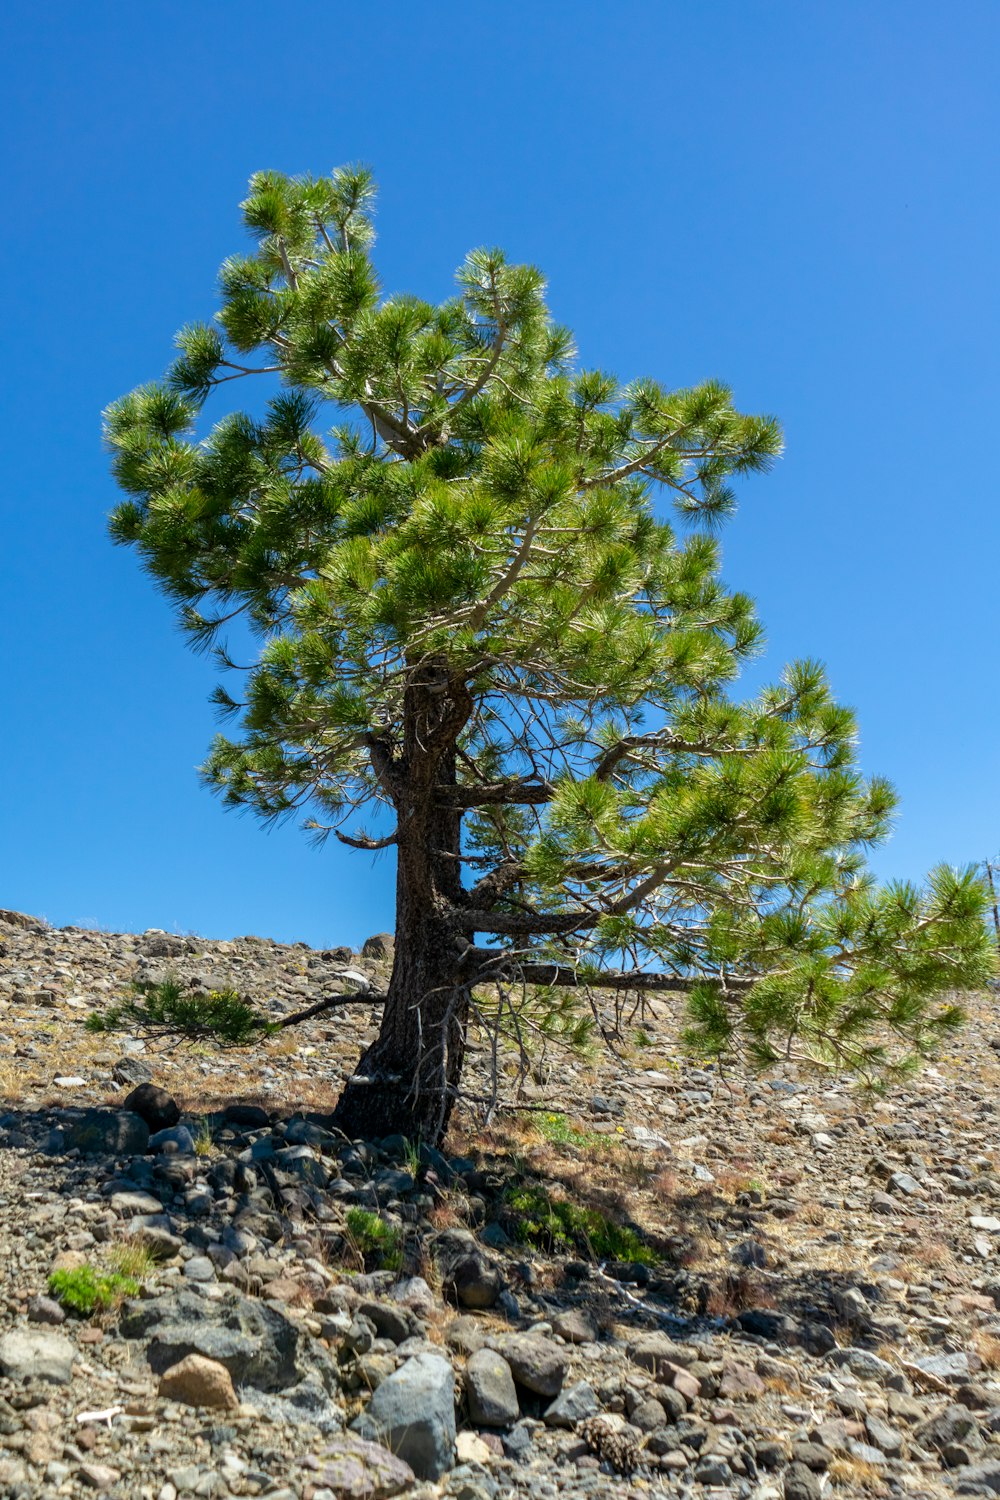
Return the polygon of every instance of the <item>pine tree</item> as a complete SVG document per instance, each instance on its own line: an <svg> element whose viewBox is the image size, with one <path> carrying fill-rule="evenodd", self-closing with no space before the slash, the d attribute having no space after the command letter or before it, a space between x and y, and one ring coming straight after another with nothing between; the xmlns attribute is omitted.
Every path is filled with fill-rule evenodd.
<svg viewBox="0 0 1000 1500"><path fill-rule="evenodd" d="M382 294L371 256L373 188L369 172L351 167L319 180L257 174L241 209L255 248L224 263L217 318L183 328L169 375L110 406L105 427L123 500L112 516L113 539L132 545L175 607L192 643L244 675L241 699L217 689L218 708L240 718L239 737L216 739L204 773L228 804L274 819L304 809L311 827L361 850L396 850L396 946L381 1029L338 1103L337 1120L349 1133L441 1137L459 1089L471 1007L488 986L539 985L540 995L582 985L687 995L691 1038L702 1051L764 1063L786 1055L883 1078L912 1065L960 1015L950 996L991 973L983 890L972 871L936 870L926 888L873 885L864 851L886 834L895 802L889 785L858 773L852 712L833 701L820 666L802 661L749 702L732 696L731 683L762 643L751 599L722 585L715 529L733 511L733 480L768 467L782 445L775 419L739 413L726 386L710 381L679 391L578 366L570 334L549 316L541 274L490 249L470 253L445 304ZM265 402L201 428L203 407L219 386L263 376ZM222 632L239 621L260 641L254 664L237 668Z"/></svg>

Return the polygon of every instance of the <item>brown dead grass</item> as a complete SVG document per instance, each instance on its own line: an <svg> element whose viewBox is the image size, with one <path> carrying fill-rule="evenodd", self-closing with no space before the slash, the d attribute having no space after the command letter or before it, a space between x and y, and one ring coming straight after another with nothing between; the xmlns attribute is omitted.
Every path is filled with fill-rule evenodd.
<svg viewBox="0 0 1000 1500"><path fill-rule="evenodd" d="M863 1460L851 1457L838 1457L833 1459L827 1471L831 1482L835 1487L859 1489L874 1495L884 1495L888 1493L881 1471L874 1465Z"/></svg>
<svg viewBox="0 0 1000 1500"><path fill-rule="evenodd" d="M1000 1369L1000 1337L981 1330L973 1333L971 1343L983 1366L990 1371Z"/></svg>

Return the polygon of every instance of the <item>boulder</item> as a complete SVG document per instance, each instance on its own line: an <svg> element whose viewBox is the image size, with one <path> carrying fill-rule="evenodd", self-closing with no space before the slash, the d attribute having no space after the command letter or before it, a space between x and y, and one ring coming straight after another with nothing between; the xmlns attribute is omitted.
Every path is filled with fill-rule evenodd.
<svg viewBox="0 0 1000 1500"><path fill-rule="evenodd" d="M0 1339L0 1372L15 1381L40 1380L55 1384L69 1384L77 1351L71 1341L61 1334L32 1329L10 1331Z"/></svg>
<svg viewBox="0 0 1000 1500"><path fill-rule="evenodd" d="M512 1335L502 1342L501 1351L511 1369L515 1382L526 1390L544 1397L553 1398L558 1395L562 1387L568 1363L568 1357L563 1347L542 1336L528 1333Z"/></svg>
<svg viewBox="0 0 1000 1500"><path fill-rule="evenodd" d="M144 1082L137 1085L126 1097L125 1108L131 1111L145 1121L151 1132L160 1132L177 1124L180 1117L179 1107L167 1091L150 1082Z"/></svg>
<svg viewBox="0 0 1000 1500"><path fill-rule="evenodd" d="M352 1425L353 1429L368 1440L382 1443L412 1468L417 1478L436 1480L454 1466L456 1433L454 1402L454 1376L450 1363L439 1354L416 1354L378 1386L367 1409Z"/></svg>
<svg viewBox="0 0 1000 1500"><path fill-rule="evenodd" d="M432 1245L432 1253L441 1273L443 1291L463 1308L488 1309L496 1304L504 1286L503 1277L497 1265L486 1255L469 1231L450 1229L437 1236Z"/></svg>
<svg viewBox="0 0 1000 1500"><path fill-rule="evenodd" d="M501 1355L494 1350L483 1348L472 1354L466 1365L465 1386L469 1420L474 1426L505 1427L516 1421L520 1415L519 1404L510 1365Z"/></svg>
<svg viewBox="0 0 1000 1500"><path fill-rule="evenodd" d="M415 1476L411 1467L398 1456L387 1449L346 1431L324 1446L320 1467L309 1476L312 1484L332 1491L341 1500L383 1500L414 1488Z"/></svg>
<svg viewBox="0 0 1000 1500"><path fill-rule="evenodd" d="M77 1149L84 1154L99 1155L144 1155L148 1145L149 1129L145 1121L135 1112L91 1108L63 1120L61 1127L61 1150Z"/></svg>
<svg viewBox="0 0 1000 1500"><path fill-rule="evenodd" d="M152 1299L126 1303L119 1320L123 1337L148 1341L147 1358L154 1373L161 1374L193 1353L225 1366L236 1386L248 1385L263 1391L281 1391L299 1381L300 1334L293 1322L265 1302L231 1291L212 1301L193 1291L185 1289Z"/></svg>
<svg viewBox="0 0 1000 1500"><path fill-rule="evenodd" d="M160 1378L158 1394L162 1397L196 1408L236 1409L239 1405L230 1372L222 1363L192 1353L166 1370Z"/></svg>
<svg viewBox="0 0 1000 1500"><path fill-rule="evenodd" d="M390 960L394 952L394 935L390 933L380 933L371 936L364 941L361 950L361 957L379 961Z"/></svg>

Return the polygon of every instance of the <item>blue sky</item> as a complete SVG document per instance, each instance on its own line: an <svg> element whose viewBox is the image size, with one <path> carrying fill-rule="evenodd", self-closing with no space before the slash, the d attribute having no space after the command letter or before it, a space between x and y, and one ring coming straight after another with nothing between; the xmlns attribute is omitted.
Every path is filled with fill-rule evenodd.
<svg viewBox="0 0 1000 1500"><path fill-rule="evenodd" d="M130 553L110 547L103 521L115 498L100 443L100 411L111 399L163 370L177 326L212 314L217 264L242 245L237 206L254 169L318 172L357 158L373 164L381 185L378 256L386 287L442 298L466 249L491 242L546 271L555 315L574 328L585 364L682 385L715 375L730 382L743 409L776 411L786 427L787 453L773 474L747 485L724 539L726 581L755 595L769 634L768 671L795 655L823 658L838 696L858 709L865 769L889 774L903 797L896 835L874 860L880 875L916 877L937 861L974 861L1000 846L996 586L1000 533L991 449L998 405L998 5L766 0L452 3L344 7L307 0L290 9L254 1L34 4L8 0L0 90L3 106L5 370L0 584L5 626L0 903L66 923L352 943L391 924L391 862L330 846L318 852L293 827L271 832L222 810L195 775L213 730L211 665L186 653L168 612Z"/></svg>

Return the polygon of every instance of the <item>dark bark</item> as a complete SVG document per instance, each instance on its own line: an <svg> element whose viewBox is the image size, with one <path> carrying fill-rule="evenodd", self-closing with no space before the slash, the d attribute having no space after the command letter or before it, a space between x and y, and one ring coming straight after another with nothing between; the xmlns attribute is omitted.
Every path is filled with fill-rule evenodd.
<svg viewBox="0 0 1000 1500"><path fill-rule="evenodd" d="M379 1138L393 1133L437 1143L445 1132L461 1076L469 1007L463 955L469 944L458 929L454 914L462 899L460 849L462 811L453 804L456 781L455 741L472 704L464 687L425 669L406 691L403 746L383 767L398 814L395 949L379 1036L363 1054L335 1109L334 1124L351 1137Z"/></svg>

